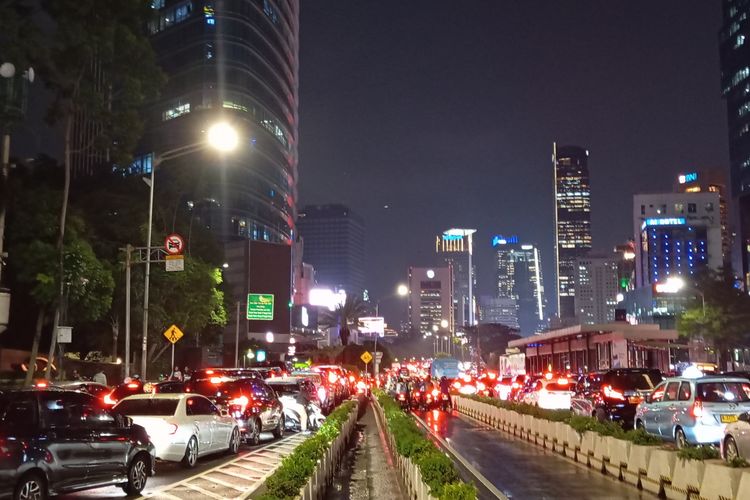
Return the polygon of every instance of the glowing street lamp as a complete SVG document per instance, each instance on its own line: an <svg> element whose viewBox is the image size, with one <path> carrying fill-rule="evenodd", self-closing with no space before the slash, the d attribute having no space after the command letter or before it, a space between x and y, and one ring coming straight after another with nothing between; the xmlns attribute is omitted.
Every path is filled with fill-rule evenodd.
<svg viewBox="0 0 750 500"><path fill-rule="evenodd" d="M399 284L397 288L397 294L402 297L408 295L409 291L408 286L404 284Z"/></svg>

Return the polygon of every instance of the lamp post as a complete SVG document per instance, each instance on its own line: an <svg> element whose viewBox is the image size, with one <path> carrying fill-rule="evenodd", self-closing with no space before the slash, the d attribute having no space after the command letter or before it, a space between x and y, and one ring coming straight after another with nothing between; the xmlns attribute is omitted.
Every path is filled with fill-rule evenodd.
<svg viewBox="0 0 750 500"><path fill-rule="evenodd" d="M147 365L149 297L151 240L152 235L154 191L155 181L155 171L161 163L204 150L209 147L223 153L228 153L235 149L239 141L238 133L232 126L225 122L220 122L211 126L207 131L206 138L202 141L163 152L153 159L148 185L150 189L149 196L149 210L147 232L147 258L145 264L144 290L141 361L141 378L146 379Z"/></svg>
<svg viewBox="0 0 750 500"><path fill-rule="evenodd" d="M377 301L376 300L375 315L377 318L379 315L379 307L380 301L385 300L394 296L404 297L404 296L408 295L408 287L403 284L399 284L396 289L395 293L382 298ZM379 370L379 362L377 356L377 345L379 334L377 331L375 334L374 349L373 372L373 377L376 377Z"/></svg>

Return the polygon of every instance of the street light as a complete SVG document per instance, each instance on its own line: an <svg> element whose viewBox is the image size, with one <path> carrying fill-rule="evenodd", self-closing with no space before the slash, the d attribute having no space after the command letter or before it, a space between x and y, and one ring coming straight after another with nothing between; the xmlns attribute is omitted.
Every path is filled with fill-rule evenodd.
<svg viewBox="0 0 750 500"><path fill-rule="evenodd" d="M686 289L689 289L697 294L701 297L702 309L702 314L705 319L705 297L704 293L695 287L688 285L682 277L678 276L670 276L662 283L657 283L655 286L656 293L676 294Z"/></svg>
<svg viewBox="0 0 750 500"><path fill-rule="evenodd" d="M229 124L225 122L219 122L209 127L205 139L189 145L176 148L164 152L153 158L148 184L150 189L149 198L149 211L147 231L147 253L144 282L144 302L143 311L141 367L141 377L146 380L147 372L147 347L149 293L151 252L155 177L155 171L161 163L204 150L209 147L223 153L227 153L235 149L239 141L237 131ZM126 361L129 357L129 324L126 328ZM126 362L126 372L128 363Z"/></svg>
<svg viewBox="0 0 750 500"><path fill-rule="evenodd" d="M379 368L379 364L377 356L377 343L379 335L376 331L375 335L374 348L374 356L375 358L373 364L373 376L377 376L377 373ZM404 284L400 284L396 286L396 291L395 295L401 297L405 297L408 293L408 287ZM376 302L375 315L377 318L379 315L379 305L380 301L395 296L392 294L382 298Z"/></svg>

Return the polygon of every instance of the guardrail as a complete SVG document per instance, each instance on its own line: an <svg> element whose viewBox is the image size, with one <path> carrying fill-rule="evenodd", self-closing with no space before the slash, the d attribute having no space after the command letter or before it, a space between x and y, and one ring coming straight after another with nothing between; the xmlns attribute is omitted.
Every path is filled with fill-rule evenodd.
<svg viewBox="0 0 750 500"><path fill-rule="evenodd" d="M750 499L750 468L731 468L721 460L696 460L679 458L677 451L666 449L658 445L642 445L612 436L604 436L592 431L579 432L565 422L556 422L528 415L462 396L454 396L454 405L457 410L498 430L526 440L553 451L568 459L617 478L639 488L670 499L699 498L703 500L739 500Z"/></svg>

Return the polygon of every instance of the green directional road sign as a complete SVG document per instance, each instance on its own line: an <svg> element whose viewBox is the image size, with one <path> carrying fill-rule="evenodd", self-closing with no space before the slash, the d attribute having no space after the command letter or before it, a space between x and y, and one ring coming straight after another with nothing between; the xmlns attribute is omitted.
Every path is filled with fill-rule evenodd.
<svg viewBox="0 0 750 500"><path fill-rule="evenodd" d="M274 316L274 294L261 294L249 293L247 299L247 320L259 320L272 321Z"/></svg>

